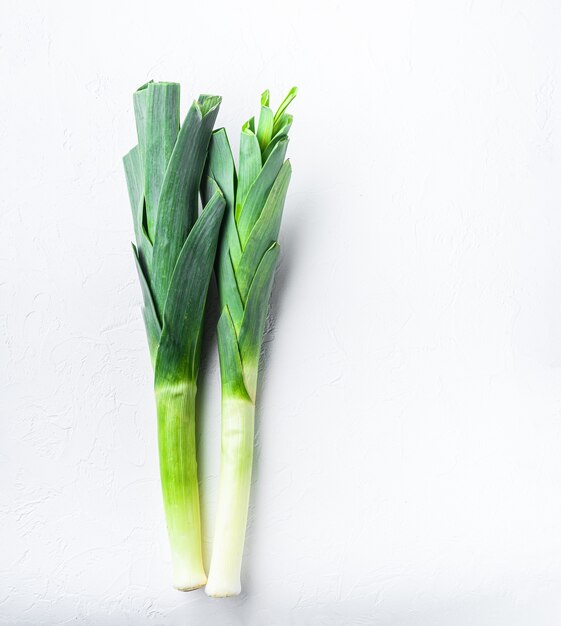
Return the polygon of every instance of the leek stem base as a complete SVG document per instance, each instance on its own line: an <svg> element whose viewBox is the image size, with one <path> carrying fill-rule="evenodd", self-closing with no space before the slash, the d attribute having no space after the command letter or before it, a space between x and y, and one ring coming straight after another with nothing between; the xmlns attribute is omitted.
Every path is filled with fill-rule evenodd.
<svg viewBox="0 0 561 626"><path fill-rule="evenodd" d="M217 516L212 556L208 581L205 591L210 597L225 597L238 595L241 590L240 574L247 522L253 457L255 405L247 398L223 396L222 403L221 457Z"/></svg>

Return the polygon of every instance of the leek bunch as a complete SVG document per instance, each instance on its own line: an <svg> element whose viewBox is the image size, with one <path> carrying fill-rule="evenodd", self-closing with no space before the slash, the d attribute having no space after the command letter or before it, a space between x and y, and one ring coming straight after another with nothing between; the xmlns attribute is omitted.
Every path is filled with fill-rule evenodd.
<svg viewBox="0 0 561 626"><path fill-rule="evenodd" d="M222 399L221 457L218 508L209 578L206 591L211 596L222 597L240 594L240 574L248 511L254 443L254 422L259 360L273 279L280 248L277 242L285 199L291 175L290 161L285 160L292 117L285 111L298 92L294 87L274 114L270 107L268 90L262 94L260 115L257 128L253 117L242 126L238 173L235 167L226 132L222 129L213 132L202 193L203 201L209 202L220 189L226 201L226 209L217 260L217 274L221 308L221 314L218 324L218 343L220 363Z"/></svg>
<svg viewBox="0 0 561 626"><path fill-rule="evenodd" d="M195 589L205 584L206 578L202 560L200 515L195 438L195 399L199 366L203 317L225 204L222 194L216 189L198 216L199 191L209 143L221 100L218 96L201 96L192 104L181 128L179 121L179 85L174 83L149 82L133 94L138 143L123 159L133 216L136 244L133 249L144 300L143 313L154 374L161 481L172 559L174 586L182 590Z"/></svg>
<svg viewBox="0 0 561 626"><path fill-rule="evenodd" d="M293 88L274 114L269 105L269 91L262 94L258 125L252 117L242 128L238 168L237 172L225 129L213 130L221 99L217 96L201 96L192 105L181 128L179 122L179 84L149 82L133 94L138 143L123 159L133 216L136 244L133 251L144 300L143 313L154 374L161 481L172 559L174 586L182 590L196 589L206 583L201 550L201 530L195 435L195 400L200 359L202 328L209 282L215 265L221 307L218 334L222 397L221 463L217 520L207 593L216 597L238 595L252 472L255 407L260 353L273 278L279 254L278 235L291 172L290 162L285 159L292 116L285 112L297 91ZM199 192L204 206L199 216Z"/></svg>

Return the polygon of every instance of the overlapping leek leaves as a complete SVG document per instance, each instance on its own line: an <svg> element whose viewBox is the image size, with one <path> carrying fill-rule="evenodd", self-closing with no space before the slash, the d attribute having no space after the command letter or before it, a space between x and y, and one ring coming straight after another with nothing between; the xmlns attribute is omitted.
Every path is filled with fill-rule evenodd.
<svg viewBox="0 0 561 626"><path fill-rule="evenodd" d="M221 314L218 325L218 340L222 389L222 432L219 498L215 535L207 592L213 596L235 595L240 592L240 573L247 518L253 451L254 417L259 359L273 278L279 253L278 237L284 204L291 175L290 162L285 159L292 116L285 111L298 92L294 87L274 114L270 107L268 90L262 95L261 110L257 127L253 117L243 125L240 142L239 167L237 173L225 129L219 129L212 134L202 192L203 202L210 202L220 189L226 201L226 209L216 265L221 307Z"/></svg>
<svg viewBox="0 0 561 626"><path fill-rule="evenodd" d="M179 121L179 85L174 83L149 82L133 94L138 143L123 159L133 216L136 242L133 249L144 300L143 313L154 372L154 381L157 409L161 481L172 555L174 584L179 590L199 587L206 582L201 553L201 533L195 441L195 396L200 357L202 326L208 287L212 272L225 205L223 193L217 188L207 198L202 213L198 214L199 191L209 144L221 100L218 96L201 96L191 106L181 128Z"/></svg>

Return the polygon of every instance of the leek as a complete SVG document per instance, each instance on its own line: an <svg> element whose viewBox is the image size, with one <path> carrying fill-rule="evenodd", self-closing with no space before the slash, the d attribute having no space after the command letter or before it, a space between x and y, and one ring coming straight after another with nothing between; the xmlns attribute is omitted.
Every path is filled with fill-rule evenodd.
<svg viewBox="0 0 561 626"><path fill-rule="evenodd" d="M200 215L198 209L199 191L209 144L221 100L218 96L201 96L192 104L181 128L179 121L179 85L175 83L159 83L149 82L134 93L134 103L138 143L123 159L133 216L136 243L133 250L144 301L143 314L154 373L161 483L171 551L174 586L182 591L202 587L207 582L202 560L200 515L195 438L195 399L200 358L202 326L207 292L213 268L225 203L222 193L217 188L208 199Z"/></svg>
<svg viewBox="0 0 561 626"><path fill-rule="evenodd" d="M269 91L262 93L259 121L256 128L254 117L242 127L238 173L235 166L225 129L215 130L211 140L202 191L203 201L209 201L220 189L226 201L226 210L217 259L217 273L221 310L218 326L218 344L220 364L222 397L221 455L218 504L213 550L206 592L211 596L220 597L236 595L241 591L240 575L247 520L253 457L255 404L256 399L259 359L270 294L279 252L278 236L283 209L291 174L290 162L285 159L292 116L285 111L298 92L293 88L274 115L269 105Z"/></svg>

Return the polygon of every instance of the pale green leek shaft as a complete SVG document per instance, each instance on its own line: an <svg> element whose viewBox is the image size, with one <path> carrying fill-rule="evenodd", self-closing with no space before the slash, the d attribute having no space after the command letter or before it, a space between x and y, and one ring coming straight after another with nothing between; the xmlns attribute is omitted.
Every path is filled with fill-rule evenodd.
<svg viewBox="0 0 561 626"><path fill-rule="evenodd" d="M199 494L196 455L195 406L196 385L191 384L156 389L158 425L158 436L161 482L171 550L173 585L178 589L186 591L198 588L205 584L206 580L202 557Z"/></svg>

